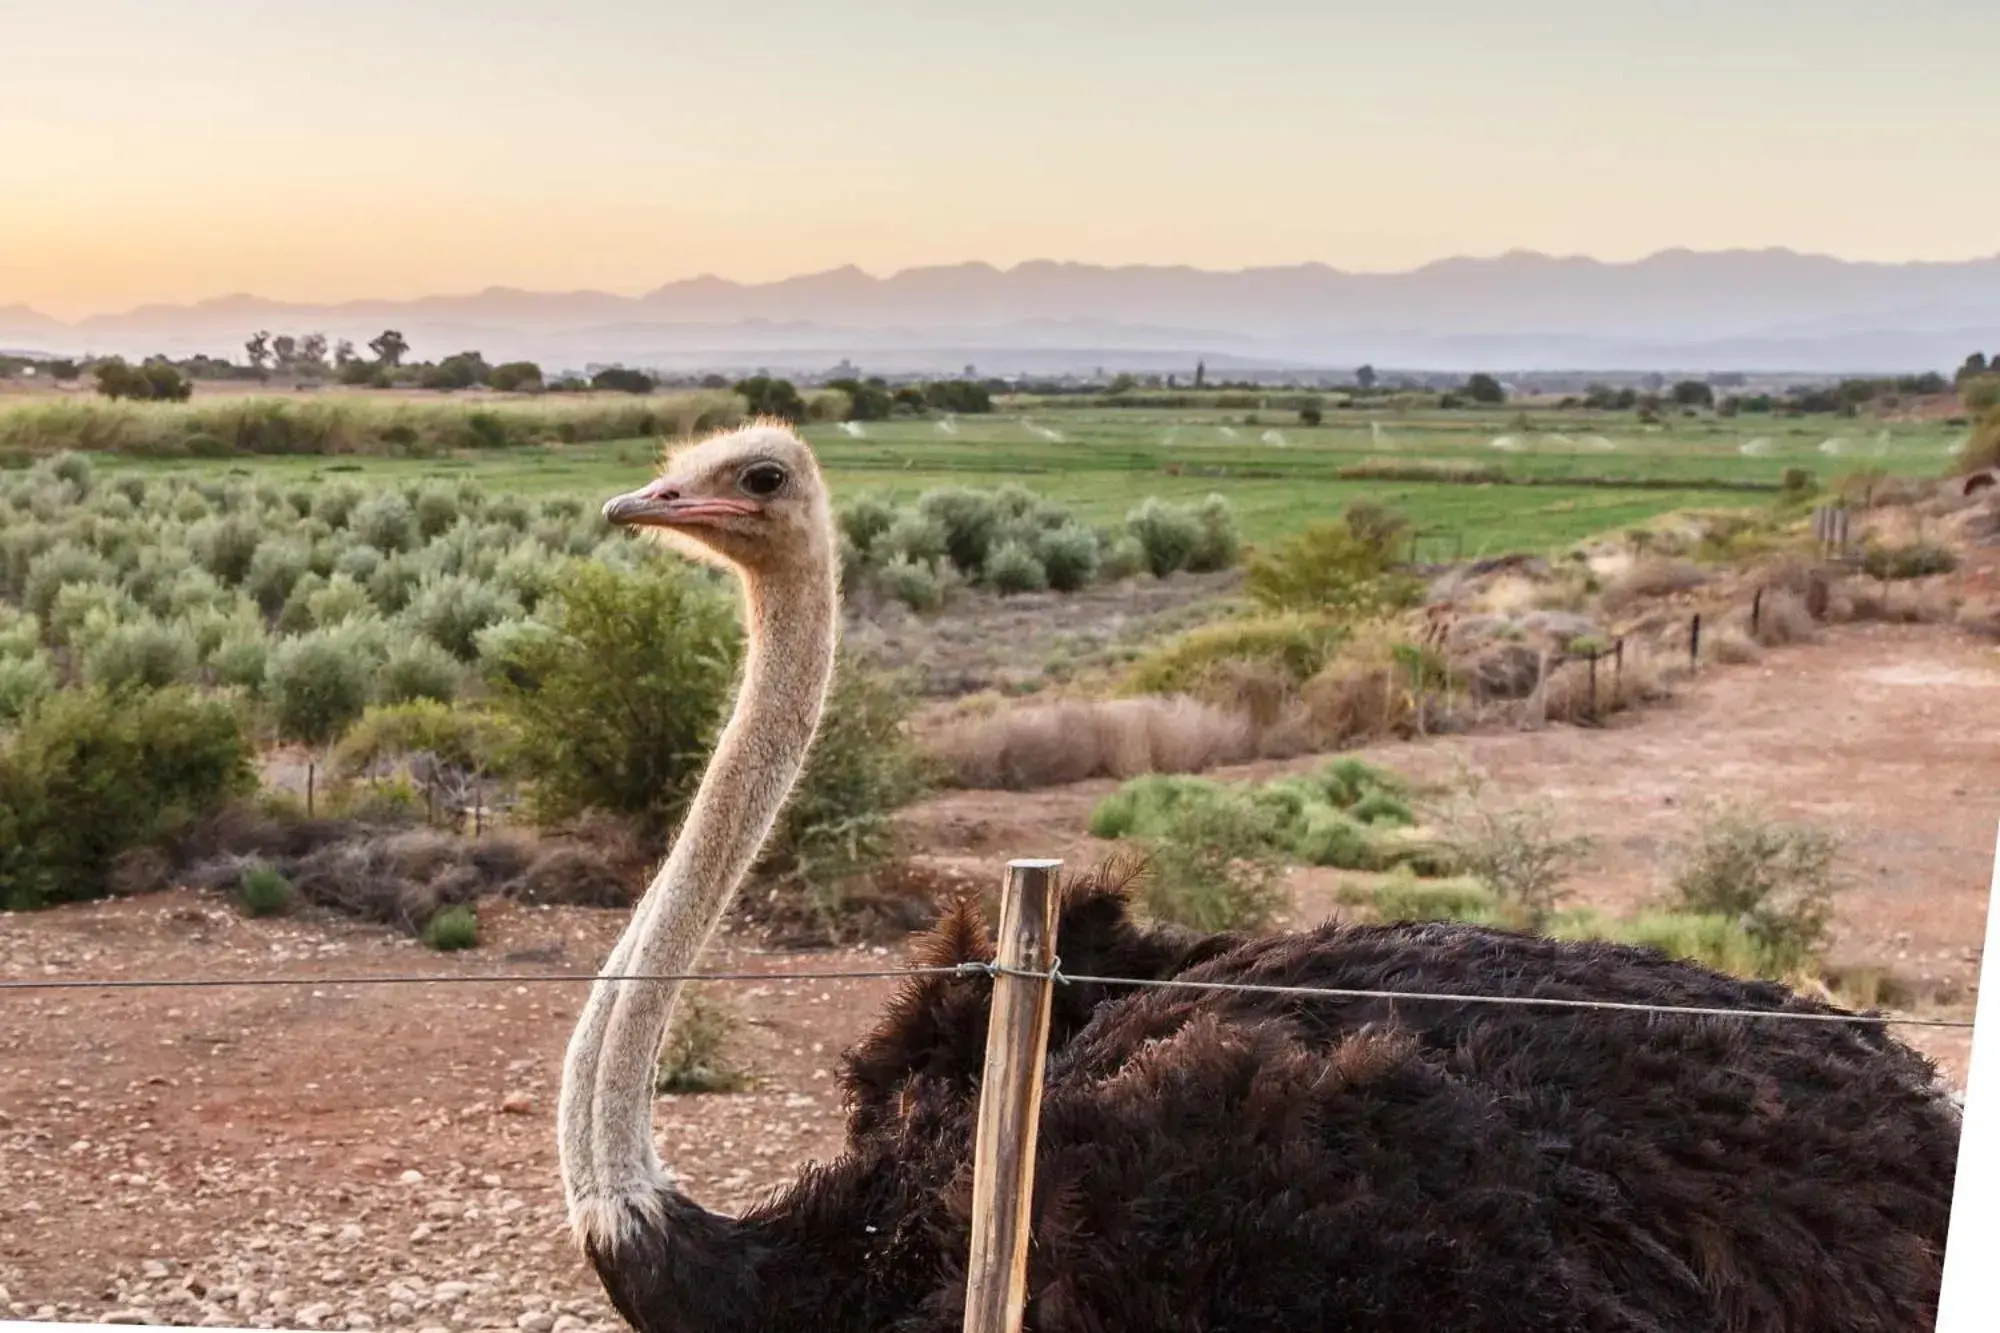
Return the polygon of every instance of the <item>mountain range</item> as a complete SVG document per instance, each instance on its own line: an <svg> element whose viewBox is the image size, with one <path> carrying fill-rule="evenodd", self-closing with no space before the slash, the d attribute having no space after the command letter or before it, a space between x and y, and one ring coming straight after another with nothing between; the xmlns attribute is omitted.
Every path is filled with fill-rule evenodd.
<svg viewBox="0 0 2000 1333"><path fill-rule="evenodd" d="M0 305L0 348L64 354L240 354L244 338L259 329L366 341L387 326L401 330L420 359L477 347L491 361L527 358L553 369L612 362L672 370L817 372L844 358L880 373L956 371L971 363L983 374L1188 370L1201 357L1214 369L1346 369L1362 362L1416 371L1647 370L1861 373L1951 371L1971 349L2000 349L2000 256L1946 262L1868 263L1778 249L1698 252L1677 248L1626 263L1516 251L1493 257L1445 259L1400 273L1354 273L1315 263L1231 271L1033 261L1005 269L979 262L905 269L880 278L850 266L759 284L702 275L631 296L598 291L546 292L494 287L472 294L305 305L239 294L62 322L21 305Z"/></svg>

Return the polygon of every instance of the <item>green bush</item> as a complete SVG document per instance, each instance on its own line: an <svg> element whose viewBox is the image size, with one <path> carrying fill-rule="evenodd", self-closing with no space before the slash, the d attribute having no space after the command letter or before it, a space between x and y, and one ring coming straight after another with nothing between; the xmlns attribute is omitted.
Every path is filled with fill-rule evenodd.
<svg viewBox="0 0 2000 1333"><path fill-rule="evenodd" d="M985 580L1002 596L1044 590L1048 585L1047 574L1041 562L1028 547L1018 542L1010 540L993 547L988 555L984 570Z"/></svg>
<svg viewBox="0 0 2000 1333"><path fill-rule="evenodd" d="M921 512L909 511L899 515L870 548L869 554L890 562L900 558L915 563L930 565L947 558L948 548L945 530L935 518Z"/></svg>
<svg viewBox="0 0 2000 1333"><path fill-rule="evenodd" d="M1671 885L1680 909L1697 914L1719 916L1739 924L1780 969L1811 965L1824 946L1833 920L1833 901L1842 884L1837 873L1838 839L1811 825L1778 823L1746 808L1718 805L1706 811L1693 835L1674 855Z"/></svg>
<svg viewBox="0 0 2000 1333"><path fill-rule="evenodd" d="M1506 924L1506 911L1497 896L1483 884L1471 879L1421 879L1403 869L1373 885L1342 887L1341 901L1370 907L1379 921L1390 922L1452 921L1494 925Z"/></svg>
<svg viewBox="0 0 2000 1333"><path fill-rule="evenodd" d="M1146 549L1135 535L1128 532L1115 534L1100 543L1099 578L1114 582L1134 577L1147 570Z"/></svg>
<svg viewBox="0 0 2000 1333"><path fill-rule="evenodd" d="M274 868L266 864L260 863L244 872L239 882L238 899L245 915L255 918L269 917L285 914L293 904L294 895L290 882Z"/></svg>
<svg viewBox="0 0 2000 1333"><path fill-rule="evenodd" d="M1296 684L1310 679L1332 661L1348 638L1348 631L1336 623L1314 616L1290 614L1225 621L1197 628L1149 652L1133 666L1124 685L1127 692L1138 694L1196 693L1208 684L1217 670L1238 662L1271 668Z"/></svg>
<svg viewBox="0 0 2000 1333"><path fill-rule="evenodd" d="M253 746L234 710L224 702L200 698L182 686L147 692L64 691L47 696L0 748L0 904L17 909L98 897L108 891L110 865L121 852L160 841L211 813L252 785Z"/></svg>
<svg viewBox="0 0 2000 1333"><path fill-rule="evenodd" d="M975 577L984 567L1001 522L1001 512L992 495L963 487L947 487L926 491L918 499L918 513L933 523L943 536L945 553L962 573ZM916 557L919 552L903 547L905 553Z"/></svg>
<svg viewBox="0 0 2000 1333"><path fill-rule="evenodd" d="M936 569L930 564L916 562L905 556L899 555L879 568L874 577L875 587L884 595L900 602L917 612L930 612L941 608L945 601L942 581Z"/></svg>
<svg viewBox="0 0 2000 1333"><path fill-rule="evenodd" d="M0 724L10 724L24 717L55 688L55 674L53 664L46 654L37 653L29 656L0 656Z"/></svg>
<svg viewBox="0 0 2000 1333"><path fill-rule="evenodd" d="M1957 557L1949 548L1936 543L1920 541L1906 544L1886 546L1872 545L1866 550L1863 560L1864 571L1873 577L1883 580L1911 579L1953 572L1958 566Z"/></svg>
<svg viewBox="0 0 2000 1333"><path fill-rule="evenodd" d="M313 627L327 629L359 616L372 615L376 609L367 589L347 574L336 572L324 582L312 588L305 596L306 611Z"/></svg>
<svg viewBox="0 0 2000 1333"><path fill-rule="evenodd" d="M1093 837L1108 839L1153 837L1172 828L1178 811L1186 805L1209 799L1221 789L1211 780L1177 775L1150 774L1128 781L1093 807L1087 827Z"/></svg>
<svg viewBox="0 0 2000 1333"><path fill-rule="evenodd" d="M1241 552L1240 533L1233 510L1226 499L1218 494L1209 494L1193 508L1193 515L1199 536L1188 556L1186 567L1193 572L1210 572L1232 567L1237 563Z"/></svg>
<svg viewBox="0 0 2000 1333"><path fill-rule="evenodd" d="M1156 577L1164 577L1185 568L1205 539L1198 517L1153 496L1145 500L1127 516L1127 528L1140 545L1146 569Z"/></svg>
<svg viewBox="0 0 2000 1333"><path fill-rule="evenodd" d="M1746 932L1738 922L1724 915L1657 911L1622 920L1603 920L1588 911L1564 915L1551 923L1550 933L1560 938L1599 939L1655 949L1669 957L1681 959L1733 975L1751 978L1783 979L1787 970L1763 944Z"/></svg>
<svg viewBox="0 0 2000 1333"><path fill-rule="evenodd" d="M416 518L407 499L398 491L382 490L366 497L353 506L347 517L346 526L353 536L380 552L390 554L411 549L416 545Z"/></svg>
<svg viewBox="0 0 2000 1333"><path fill-rule="evenodd" d="M1444 843L1455 863L1469 876L1491 889L1506 909L1517 914L1531 928L1540 930L1567 893L1565 883L1577 864L1594 845L1588 837L1558 835L1555 808L1545 799L1503 809L1480 798L1475 787L1449 804L1444 813Z"/></svg>
<svg viewBox="0 0 2000 1333"><path fill-rule="evenodd" d="M1238 794L1230 793L1183 804L1170 830L1143 841L1150 856L1150 872L1142 884L1139 905L1151 917L1206 932L1264 929L1285 901L1280 866L1272 850L1273 834L1268 814Z"/></svg>
<svg viewBox="0 0 2000 1333"><path fill-rule="evenodd" d="M417 489L411 508L418 536L424 541L432 541L452 528L460 520L463 497L457 488L441 482L425 483Z"/></svg>
<svg viewBox="0 0 2000 1333"><path fill-rule="evenodd" d="M197 656L194 639L185 626L164 624L156 620L144 619L120 624L98 637L84 653L83 678L89 683L113 690L126 688L157 689L189 680L196 668Z"/></svg>
<svg viewBox="0 0 2000 1333"><path fill-rule="evenodd" d="M478 656L477 635L483 628L520 614L522 607L503 592L475 578L460 574L446 574L427 578L417 587L404 614L411 624L462 662L471 662Z"/></svg>
<svg viewBox="0 0 2000 1333"><path fill-rule="evenodd" d="M230 515L198 524L189 534L195 553L203 566L218 579L231 586L243 583L262 541L262 532L254 519L240 514Z"/></svg>
<svg viewBox="0 0 2000 1333"><path fill-rule="evenodd" d="M115 572L109 563L88 548L64 540L42 552L35 558L22 586L21 600L24 611L45 623L58 596L64 589L80 584L94 583L109 584L115 579Z"/></svg>
<svg viewBox="0 0 2000 1333"><path fill-rule="evenodd" d="M343 730L360 716L367 703L372 665L352 642L328 631L317 631L280 642L269 655L264 691L281 737L316 748L325 746L337 739Z"/></svg>
<svg viewBox="0 0 2000 1333"><path fill-rule="evenodd" d="M406 641L391 649L376 675L375 696L383 702L392 704L427 699L449 704L457 693L464 670L456 658L430 640L418 638Z"/></svg>
<svg viewBox="0 0 2000 1333"><path fill-rule="evenodd" d="M1416 604L1424 592L1421 581L1392 572L1393 547L1401 528L1400 521L1381 519L1378 511L1359 509L1339 523L1313 525L1269 551L1255 554L1246 567L1245 590L1253 600L1269 611L1329 614L1346 621L1372 618Z"/></svg>
<svg viewBox="0 0 2000 1333"><path fill-rule="evenodd" d="M1100 567L1100 555L1097 537L1091 530L1073 522L1043 530L1034 549L1044 569L1048 586L1058 592L1075 592L1089 585L1097 575Z"/></svg>
<svg viewBox="0 0 2000 1333"><path fill-rule="evenodd" d="M309 550L292 542L262 544L252 558L242 586L267 616L277 616L286 605L294 589L307 571Z"/></svg>
<svg viewBox="0 0 2000 1333"><path fill-rule="evenodd" d="M258 627L245 627L225 635L205 662L217 684L242 688L256 694L261 694L267 676L271 643L268 637Z"/></svg>
<svg viewBox="0 0 2000 1333"><path fill-rule="evenodd" d="M495 773L504 771L508 739L503 725L488 714L473 709L453 707L435 700L419 698L405 702L370 707L342 736L332 756L336 770L347 777L366 772L379 764L420 754L430 755L439 763L466 773Z"/></svg>
<svg viewBox="0 0 2000 1333"><path fill-rule="evenodd" d="M841 532L864 557L870 553L874 542L888 532L902 514L890 500L876 496L862 496L840 510L836 518Z"/></svg>
<svg viewBox="0 0 2000 1333"><path fill-rule="evenodd" d="M432 916L423 928L421 938L428 947L441 952L465 950L475 947L478 942L478 919L474 907L462 904L443 908Z"/></svg>
<svg viewBox="0 0 2000 1333"><path fill-rule="evenodd" d="M1368 826L1348 812L1328 806L1320 806L1307 810L1296 844L1299 855L1310 864L1346 869L1365 870L1375 868L1378 860Z"/></svg>
<svg viewBox="0 0 2000 1333"><path fill-rule="evenodd" d="M518 764L537 776L528 801L533 816L545 824L558 824L593 808L632 817L648 840L662 843L691 800L728 702L741 650L734 604L713 582L679 561L654 556L629 573L590 563L573 564L558 577L553 607L544 607L551 632L526 631L487 641L495 710L518 734Z"/></svg>

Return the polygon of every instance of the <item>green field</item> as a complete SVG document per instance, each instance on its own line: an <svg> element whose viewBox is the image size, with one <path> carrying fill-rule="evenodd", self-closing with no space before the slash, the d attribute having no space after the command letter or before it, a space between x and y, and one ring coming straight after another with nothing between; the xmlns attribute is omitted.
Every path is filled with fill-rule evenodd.
<svg viewBox="0 0 2000 1333"><path fill-rule="evenodd" d="M1436 554L1551 548L1680 508L1761 505L1789 468L1807 468L1822 484L1858 468L1879 468L1897 475L1939 476L1965 431L1938 423L1888 424L1863 419L1681 418L1646 426L1629 413L1532 413L1525 428L1515 410L1428 413L1388 420L1334 413L1319 427L1301 427L1292 412L1268 412L1252 424L1240 413L1098 409L1057 411L1032 405L981 417L872 423L853 428L818 423L805 429L842 499L874 491L903 499L936 485L1015 482L1069 503L1090 521L1114 521L1145 495L1182 499L1217 491L1230 498L1253 542L1285 535L1363 498L1392 507L1429 531ZM653 440L487 450L434 458L271 456L119 463L148 473L223 473L292 479L346 475L371 480L475 475L488 486L529 494L611 495L650 473L659 448ZM1501 480L1440 480L1341 476L1354 469L1478 469Z"/></svg>

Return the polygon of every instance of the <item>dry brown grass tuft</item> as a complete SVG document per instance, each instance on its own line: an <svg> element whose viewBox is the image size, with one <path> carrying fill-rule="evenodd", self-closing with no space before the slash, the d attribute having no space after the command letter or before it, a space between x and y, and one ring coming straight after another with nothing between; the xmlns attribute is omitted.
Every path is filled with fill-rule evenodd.
<svg viewBox="0 0 2000 1333"><path fill-rule="evenodd" d="M1672 659L1646 650L1628 639L1621 668L1609 657L1597 663L1597 686L1593 712L1589 663L1582 661L1570 661L1550 671L1539 691L1522 706L1523 723L1590 721L1672 697Z"/></svg>
<svg viewBox="0 0 2000 1333"><path fill-rule="evenodd" d="M1301 687L1302 728L1318 745L1333 748L1358 740L1405 733L1415 727L1417 707L1408 684L1408 674L1394 656L1396 640L1389 627L1377 626L1358 633L1330 663Z"/></svg>
<svg viewBox="0 0 2000 1333"><path fill-rule="evenodd" d="M1181 696L1062 702L1009 709L950 726L929 742L930 751L954 785L982 789L1025 790L1103 777L1127 778L1148 773L1192 773L1255 756L1257 729L1249 714Z"/></svg>
<svg viewBox="0 0 2000 1333"><path fill-rule="evenodd" d="M1767 648L1812 641L1818 637L1817 626L1804 601L1792 592L1783 588L1769 587L1764 591L1754 633L1756 644Z"/></svg>
<svg viewBox="0 0 2000 1333"><path fill-rule="evenodd" d="M1707 655L1715 662L1726 665L1748 664L1762 660L1762 650L1759 643L1742 627L1734 623L1722 625L1706 643Z"/></svg>
<svg viewBox="0 0 2000 1333"><path fill-rule="evenodd" d="M1695 590L1709 582L1711 575L1687 561L1653 557L1640 560L1606 586L1599 603L1608 612L1618 612L1640 601Z"/></svg>
<svg viewBox="0 0 2000 1333"><path fill-rule="evenodd" d="M1845 622L1879 622L1899 624L1929 624L1950 622L1956 614L1957 602L1945 588L1935 583L1904 582L1884 583L1864 577L1846 581L1835 590L1830 602L1829 619Z"/></svg>
<svg viewBox="0 0 2000 1333"><path fill-rule="evenodd" d="M2000 601L1988 601L1979 603L1967 603L1959 608L1955 619L1959 627L1980 637L2000 642Z"/></svg>

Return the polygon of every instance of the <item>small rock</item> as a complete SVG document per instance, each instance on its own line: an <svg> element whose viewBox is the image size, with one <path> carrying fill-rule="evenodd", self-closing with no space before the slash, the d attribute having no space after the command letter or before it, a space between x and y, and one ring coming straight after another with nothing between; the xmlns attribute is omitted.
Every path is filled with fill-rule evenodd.
<svg viewBox="0 0 2000 1333"><path fill-rule="evenodd" d="M360 1242L365 1234L359 1225L350 1223L341 1227L336 1236L336 1241L341 1244L348 1245Z"/></svg>
<svg viewBox="0 0 2000 1333"><path fill-rule="evenodd" d="M171 1276L171 1272L167 1265L157 1260L149 1259L142 1263L141 1270L144 1277L149 1280L164 1280Z"/></svg>
<svg viewBox="0 0 2000 1333"><path fill-rule="evenodd" d="M580 1333L585 1327L585 1321L572 1314L564 1314L556 1319L552 1326L551 1333Z"/></svg>
<svg viewBox="0 0 2000 1333"><path fill-rule="evenodd" d="M410 1169L402 1172L398 1179L400 1183L407 1185L422 1184L425 1178L422 1173L414 1169Z"/></svg>
<svg viewBox="0 0 2000 1333"><path fill-rule="evenodd" d="M428 1239L432 1233L432 1228L427 1224L420 1223L412 1229L409 1239L413 1243L420 1243Z"/></svg>
<svg viewBox="0 0 2000 1333"><path fill-rule="evenodd" d="M555 1317L544 1311L530 1311L522 1314L515 1321L517 1329L524 1333L552 1333L555 1321Z"/></svg>
<svg viewBox="0 0 2000 1333"><path fill-rule="evenodd" d="M438 1284L432 1291L433 1299L441 1303L452 1303L463 1299L472 1292L471 1286L463 1282L452 1281Z"/></svg>
<svg viewBox="0 0 2000 1333"><path fill-rule="evenodd" d="M149 1325L155 1322L155 1317L151 1311L142 1309L118 1309L103 1315L102 1322L111 1325Z"/></svg>
<svg viewBox="0 0 2000 1333"><path fill-rule="evenodd" d="M313 1329L334 1313L334 1305L326 1302L317 1302L298 1309L293 1316L294 1321L308 1329Z"/></svg>
<svg viewBox="0 0 2000 1333"><path fill-rule="evenodd" d="M507 1095L499 1105L503 1114L521 1115L528 1114L532 1111L534 1104L533 1098L525 1092L514 1092Z"/></svg>

